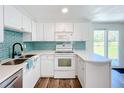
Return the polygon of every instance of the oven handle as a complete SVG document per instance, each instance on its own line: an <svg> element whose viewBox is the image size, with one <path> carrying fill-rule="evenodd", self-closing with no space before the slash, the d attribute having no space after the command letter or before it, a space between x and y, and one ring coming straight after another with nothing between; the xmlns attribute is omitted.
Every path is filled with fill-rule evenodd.
<svg viewBox="0 0 124 93"><path fill-rule="evenodd" d="M20 77L21 76L17 76L6 86L4 87L6 88L10 88Z"/></svg>

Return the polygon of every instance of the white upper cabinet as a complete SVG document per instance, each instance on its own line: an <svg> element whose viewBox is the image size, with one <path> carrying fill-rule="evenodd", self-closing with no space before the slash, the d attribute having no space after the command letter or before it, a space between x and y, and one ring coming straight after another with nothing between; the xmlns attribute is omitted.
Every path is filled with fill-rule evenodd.
<svg viewBox="0 0 124 93"><path fill-rule="evenodd" d="M22 15L14 6L6 5L4 7L4 24L6 27L13 28L19 30L21 30L22 24Z"/></svg>
<svg viewBox="0 0 124 93"><path fill-rule="evenodd" d="M31 19L23 14L18 10L17 11L16 7L8 5L5 5L4 8L4 25L5 27L14 29L24 32L31 32Z"/></svg>
<svg viewBox="0 0 124 93"><path fill-rule="evenodd" d="M26 32L31 32L31 19L28 17L24 15L23 14L22 21L22 30Z"/></svg>
<svg viewBox="0 0 124 93"><path fill-rule="evenodd" d="M33 21L32 22L32 29L31 27L32 33L32 41L37 41L37 35L36 37L37 27L37 23Z"/></svg>
<svg viewBox="0 0 124 93"><path fill-rule="evenodd" d="M86 41L90 38L88 37L89 31L89 23L75 23L74 26L73 39L73 41Z"/></svg>
<svg viewBox="0 0 124 93"><path fill-rule="evenodd" d="M65 31L68 32L73 32L73 24L71 23L64 23L65 25L64 24L65 28Z"/></svg>
<svg viewBox="0 0 124 93"><path fill-rule="evenodd" d="M55 40L54 37L55 25L54 23L45 23L44 26L44 40L47 41L54 41Z"/></svg>
<svg viewBox="0 0 124 93"><path fill-rule="evenodd" d="M73 32L74 28L73 30L74 26L73 28L73 23L56 23L55 27L56 25L55 29L56 27L55 32L55 41L72 41L73 40L72 37Z"/></svg>
<svg viewBox="0 0 124 93"><path fill-rule="evenodd" d="M72 38L72 34L74 33L55 33L55 41L72 41L73 39Z"/></svg>
<svg viewBox="0 0 124 93"><path fill-rule="evenodd" d="M4 6L0 5L0 43L4 41L4 32L3 19L3 7Z"/></svg>
<svg viewBox="0 0 124 93"><path fill-rule="evenodd" d="M36 40L39 41L43 41L44 39L44 24L42 23L38 23L37 25L36 36Z"/></svg>
<svg viewBox="0 0 124 93"><path fill-rule="evenodd" d="M26 41L24 42L28 41L32 41L32 33L23 33L23 41Z"/></svg>
<svg viewBox="0 0 124 93"><path fill-rule="evenodd" d="M56 32L73 32L73 24L71 23L56 23Z"/></svg>

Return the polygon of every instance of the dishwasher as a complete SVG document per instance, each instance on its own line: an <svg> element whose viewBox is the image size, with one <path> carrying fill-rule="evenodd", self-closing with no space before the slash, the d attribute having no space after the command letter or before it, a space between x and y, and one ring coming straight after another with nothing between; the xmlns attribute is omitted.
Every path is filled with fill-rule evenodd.
<svg viewBox="0 0 124 93"><path fill-rule="evenodd" d="M8 78L1 83L0 84L0 88L22 88L22 76L23 70L21 69Z"/></svg>

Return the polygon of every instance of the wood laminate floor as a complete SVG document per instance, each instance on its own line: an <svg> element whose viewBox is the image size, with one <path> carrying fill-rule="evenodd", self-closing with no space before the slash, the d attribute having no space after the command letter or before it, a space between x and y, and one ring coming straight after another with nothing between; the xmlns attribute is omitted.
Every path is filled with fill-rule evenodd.
<svg viewBox="0 0 124 93"><path fill-rule="evenodd" d="M62 79L48 78L40 78L35 86L35 88L81 88L81 85L78 79L77 78L73 79Z"/></svg>

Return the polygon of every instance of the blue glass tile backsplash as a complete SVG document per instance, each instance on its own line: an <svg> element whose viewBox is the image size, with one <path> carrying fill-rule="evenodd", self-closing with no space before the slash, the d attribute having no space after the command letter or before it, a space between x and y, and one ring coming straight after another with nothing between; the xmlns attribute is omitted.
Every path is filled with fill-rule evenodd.
<svg viewBox="0 0 124 93"><path fill-rule="evenodd" d="M19 43L23 43L23 40L22 41L23 33L20 32L15 32L16 31L6 30L4 31L4 42L3 43L0 43L0 60L2 60L11 57L11 54L12 54L12 46L14 43L19 42ZM18 46L17 46L18 47ZM17 48L18 49L18 48Z"/></svg>
<svg viewBox="0 0 124 93"><path fill-rule="evenodd" d="M63 42L47 41L43 41L29 42L25 42L23 43L23 33L21 32L17 32L10 30L6 29L4 32L4 42L2 43L0 43L0 60L3 60L7 58L11 58L12 54L12 45L17 42L22 43L22 44L26 44L26 49L24 49L24 51L39 50L55 50L55 48L56 44L60 43L64 43ZM77 50L85 50L86 48L86 42L84 41L73 41L73 48ZM20 48L18 48L18 44L16 47L17 51L20 51Z"/></svg>
<svg viewBox="0 0 124 93"><path fill-rule="evenodd" d="M64 43L62 42L48 41L40 41L42 42L38 41L34 41L36 42L25 42L27 49L25 49L29 51L32 50L55 50L56 43L57 44ZM84 41L73 41L73 48L77 50L85 50L86 48L86 42ZM67 43L68 43L68 42L67 41Z"/></svg>

